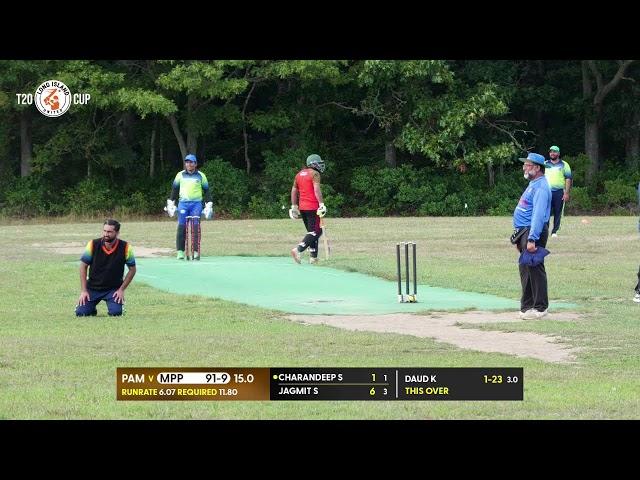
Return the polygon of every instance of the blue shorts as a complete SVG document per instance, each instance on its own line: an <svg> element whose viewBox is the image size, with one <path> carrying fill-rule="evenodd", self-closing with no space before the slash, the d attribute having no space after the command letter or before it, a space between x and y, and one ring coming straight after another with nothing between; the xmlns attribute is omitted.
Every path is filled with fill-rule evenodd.
<svg viewBox="0 0 640 480"><path fill-rule="evenodd" d="M194 224L198 224L199 222L202 210L202 201L179 201L177 209L178 211L178 225L184 226L186 222L186 216L193 216L197 217Z"/></svg>
<svg viewBox="0 0 640 480"><path fill-rule="evenodd" d="M108 315L111 316L119 316L123 314L124 310L124 305L115 301L113 296L117 289L102 291L87 289L90 296L90 299L83 305L76 305L76 316L93 316L97 315L96 305L103 300L107 303Z"/></svg>

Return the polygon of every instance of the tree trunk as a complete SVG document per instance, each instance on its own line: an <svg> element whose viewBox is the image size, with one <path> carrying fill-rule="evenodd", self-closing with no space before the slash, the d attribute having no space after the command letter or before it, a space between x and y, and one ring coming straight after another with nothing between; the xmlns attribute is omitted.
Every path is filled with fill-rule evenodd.
<svg viewBox="0 0 640 480"><path fill-rule="evenodd" d="M0 179L7 179L13 176L13 172L16 166L11 164L10 160L12 159L7 153L9 144L8 137L3 131L0 138Z"/></svg>
<svg viewBox="0 0 640 480"><path fill-rule="evenodd" d="M387 165L392 168L396 168L397 164L397 155L396 148L392 141L387 140L385 143L385 161Z"/></svg>
<svg viewBox="0 0 640 480"><path fill-rule="evenodd" d="M169 122L170 123L179 146L182 156L181 161L186 157L187 153L187 146L185 142L184 138L181 132L176 119L174 115L170 114L167 118L168 118Z"/></svg>
<svg viewBox="0 0 640 480"><path fill-rule="evenodd" d="M195 154L197 150L197 146L198 134L191 129L187 129L187 152Z"/></svg>
<svg viewBox="0 0 640 480"><path fill-rule="evenodd" d="M149 176L153 179L155 172L155 147L156 139L157 121L154 121L154 126L152 130L150 144L150 149L149 172Z"/></svg>
<svg viewBox="0 0 640 480"><path fill-rule="evenodd" d="M489 187L492 188L495 186L495 172L494 168L492 164L487 164L488 182Z"/></svg>
<svg viewBox="0 0 640 480"><path fill-rule="evenodd" d="M640 166L640 110L633 113L633 119L632 124L628 130L629 133L626 139L625 149L626 151L626 164L629 169L638 169Z"/></svg>
<svg viewBox="0 0 640 480"><path fill-rule="evenodd" d="M32 149L31 128L31 124L29 114L25 109L20 114L20 124L21 146L21 177L26 177L32 172Z"/></svg>
<svg viewBox="0 0 640 480"><path fill-rule="evenodd" d="M119 138L123 145L129 147L133 142L135 136L133 131L134 127L134 115L130 112L123 112L116 123L116 131Z"/></svg>
<svg viewBox="0 0 640 480"><path fill-rule="evenodd" d="M206 158L206 146L207 148L206 141L206 137L203 137L202 143L201 141L198 146L199 150L197 154L198 162L201 162L201 158L202 159L203 164Z"/></svg>
<svg viewBox="0 0 640 480"><path fill-rule="evenodd" d="M589 65L587 60L581 61L582 73L583 98L585 102L585 152L590 161L586 174L586 182L590 184L592 180L594 171L597 171L598 165L598 133L597 120L592 109L591 102L593 95L593 85L590 74Z"/></svg>
<svg viewBox="0 0 640 480"><path fill-rule="evenodd" d="M586 174L586 180L588 184L591 184L599 169L599 129L598 120L587 118L585 121L585 154L589 157L590 161Z"/></svg>
<svg viewBox="0 0 640 480"><path fill-rule="evenodd" d="M592 183L599 169L600 157L600 151L599 136L602 120L604 101L607 96L616 88L624 77L625 71L635 60L630 60L618 61L618 69L613 77L610 81L606 82L594 60L582 60L582 69L583 98L588 106L585 112L585 151L590 160L590 163L586 173L586 179L588 184ZM594 95L592 78L596 87Z"/></svg>
<svg viewBox="0 0 640 480"><path fill-rule="evenodd" d="M628 169L635 170L640 167L640 134L637 132L633 132L633 134L626 139L625 149L626 151L626 165Z"/></svg>
<svg viewBox="0 0 640 480"><path fill-rule="evenodd" d="M249 176L250 173L251 167L251 162L250 158L248 154L248 135L246 130L246 126L247 125L243 124L243 131L244 151L244 155L246 167L246 172Z"/></svg>
<svg viewBox="0 0 640 480"><path fill-rule="evenodd" d="M246 127L247 124L246 119L246 111L249 100L256 86L255 81L252 86L245 99L242 111L243 131L244 153L245 162L246 166L246 170L247 174L250 174L251 166L251 162L248 151L248 135Z"/></svg>
<svg viewBox="0 0 640 480"><path fill-rule="evenodd" d="M190 120L192 119L195 108L195 98L193 95L189 95L187 102L187 119L188 117L187 126L187 149L188 153L196 154L197 148L198 133L192 125Z"/></svg>
<svg viewBox="0 0 640 480"><path fill-rule="evenodd" d="M543 109L538 107L536 110L536 117L535 121L536 125L536 133L538 139L546 138L547 132L548 121L548 117L547 113L543 111ZM544 82L546 72L545 65L545 61L539 60L534 62L537 73L537 75L541 82Z"/></svg>

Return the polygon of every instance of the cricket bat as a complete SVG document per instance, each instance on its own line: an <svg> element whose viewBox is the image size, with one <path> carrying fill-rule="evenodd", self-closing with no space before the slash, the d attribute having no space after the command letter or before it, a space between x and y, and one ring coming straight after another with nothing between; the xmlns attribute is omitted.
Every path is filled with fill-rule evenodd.
<svg viewBox="0 0 640 480"><path fill-rule="evenodd" d="M326 226L321 217L320 222L320 226L322 230L323 245L325 254L325 259L328 260L330 255L330 246L329 241L327 235Z"/></svg>

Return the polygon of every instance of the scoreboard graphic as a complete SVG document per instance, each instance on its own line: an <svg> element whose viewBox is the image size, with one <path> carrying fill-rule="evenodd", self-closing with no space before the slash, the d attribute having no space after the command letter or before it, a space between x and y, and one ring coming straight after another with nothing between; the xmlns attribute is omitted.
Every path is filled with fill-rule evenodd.
<svg viewBox="0 0 640 480"><path fill-rule="evenodd" d="M443 368L219 368L181 367L158 368L116 368L117 400L124 401L195 401L260 400L264 401L383 400L392 401L415 400L444 401L448 400L513 401L523 400L523 368Z"/></svg>

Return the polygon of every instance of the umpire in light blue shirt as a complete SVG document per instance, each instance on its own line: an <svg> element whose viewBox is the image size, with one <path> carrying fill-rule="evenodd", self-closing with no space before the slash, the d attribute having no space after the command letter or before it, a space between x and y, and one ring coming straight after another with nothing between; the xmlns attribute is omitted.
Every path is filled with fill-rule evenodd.
<svg viewBox="0 0 640 480"><path fill-rule="evenodd" d="M519 160L524 162L523 169L525 179L529 180L529 184L520 198L513 215L514 236L512 238L519 252L526 250L532 253L536 251L538 247L546 247L548 236L548 224L550 217L551 190L545 175L545 157L536 153L529 153L527 157ZM520 317L526 319L536 319L547 315L548 301L547 279L544 262L535 266L519 265L522 290Z"/></svg>

